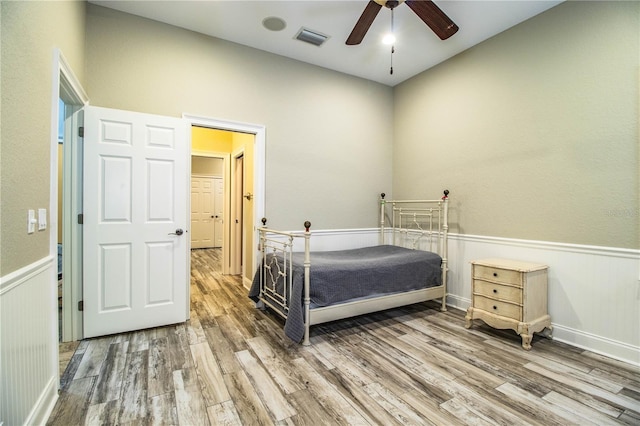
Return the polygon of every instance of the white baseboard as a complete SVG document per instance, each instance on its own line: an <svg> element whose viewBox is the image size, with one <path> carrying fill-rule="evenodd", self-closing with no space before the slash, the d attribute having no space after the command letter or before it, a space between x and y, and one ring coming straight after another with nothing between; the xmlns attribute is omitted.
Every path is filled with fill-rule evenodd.
<svg viewBox="0 0 640 426"><path fill-rule="evenodd" d="M250 290L252 284L252 280L246 277L243 277L243 285L247 291Z"/></svg>
<svg viewBox="0 0 640 426"><path fill-rule="evenodd" d="M23 424L28 425L45 425L54 408L55 405L58 399L58 382L57 377L52 377L38 399L31 412Z"/></svg>
<svg viewBox="0 0 640 426"><path fill-rule="evenodd" d="M556 324L552 322L553 330L553 339L580 348L621 361L640 367L640 362L639 358L640 348L636 346L631 345L605 337L596 335Z"/></svg>

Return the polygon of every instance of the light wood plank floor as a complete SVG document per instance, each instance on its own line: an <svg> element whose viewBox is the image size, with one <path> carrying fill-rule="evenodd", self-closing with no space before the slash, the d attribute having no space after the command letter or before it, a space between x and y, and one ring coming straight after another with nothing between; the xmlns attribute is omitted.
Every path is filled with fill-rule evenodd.
<svg viewBox="0 0 640 426"><path fill-rule="evenodd" d="M191 318L187 323L80 341L61 378L61 395L48 422L52 425L101 424L224 425L256 424L273 425L298 424L365 424L457 425L640 424L640 370L636 367L542 337L535 337L531 351L522 351L520 338L511 331L496 331L478 321L470 330L464 329L464 313L454 309L442 314L435 303L421 304L312 327L312 347L305 348L284 339L281 320L271 313L254 309L241 282L236 277L222 276L218 271L219 258L217 249L192 251Z"/></svg>

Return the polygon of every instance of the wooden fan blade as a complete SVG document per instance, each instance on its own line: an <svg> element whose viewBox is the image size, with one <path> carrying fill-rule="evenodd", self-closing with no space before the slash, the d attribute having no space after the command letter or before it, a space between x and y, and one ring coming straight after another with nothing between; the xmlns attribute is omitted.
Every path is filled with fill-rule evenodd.
<svg viewBox="0 0 640 426"><path fill-rule="evenodd" d="M346 42L347 45L356 45L361 43L364 37L380 10L382 6L374 1L370 0L354 27Z"/></svg>
<svg viewBox="0 0 640 426"><path fill-rule="evenodd" d="M445 40L455 34L459 28L436 4L429 0L406 0L405 2L416 14L420 19L424 21L441 40Z"/></svg>

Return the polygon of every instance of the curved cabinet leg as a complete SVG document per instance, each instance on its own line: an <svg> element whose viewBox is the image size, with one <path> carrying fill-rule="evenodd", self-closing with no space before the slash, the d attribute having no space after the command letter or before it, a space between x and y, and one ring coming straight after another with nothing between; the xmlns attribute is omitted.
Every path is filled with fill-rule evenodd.
<svg viewBox="0 0 640 426"><path fill-rule="evenodd" d="M466 314L465 319L465 328L469 329L472 325L473 319L473 308L471 307L469 307Z"/></svg>
<svg viewBox="0 0 640 426"><path fill-rule="evenodd" d="M531 350L531 343L533 336L533 331L532 331L529 323L519 323L517 329L517 333L521 336L522 340L522 345L523 349L527 350Z"/></svg>
<svg viewBox="0 0 640 426"><path fill-rule="evenodd" d="M531 343L533 335L531 334L524 334L524 333L520 335L522 339L522 345L523 349L528 350L532 349L531 348Z"/></svg>

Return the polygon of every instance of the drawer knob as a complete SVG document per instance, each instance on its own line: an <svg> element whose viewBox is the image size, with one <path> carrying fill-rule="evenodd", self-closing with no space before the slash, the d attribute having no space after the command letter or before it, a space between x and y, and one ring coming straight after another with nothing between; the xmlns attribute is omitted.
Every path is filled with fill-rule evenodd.
<svg viewBox="0 0 640 426"><path fill-rule="evenodd" d="M497 310L497 306L494 305L493 308L495 310Z"/></svg>
<svg viewBox="0 0 640 426"><path fill-rule="evenodd" d="M494 277L497 277L498 275L495 271L493 274Z"/></svg>

